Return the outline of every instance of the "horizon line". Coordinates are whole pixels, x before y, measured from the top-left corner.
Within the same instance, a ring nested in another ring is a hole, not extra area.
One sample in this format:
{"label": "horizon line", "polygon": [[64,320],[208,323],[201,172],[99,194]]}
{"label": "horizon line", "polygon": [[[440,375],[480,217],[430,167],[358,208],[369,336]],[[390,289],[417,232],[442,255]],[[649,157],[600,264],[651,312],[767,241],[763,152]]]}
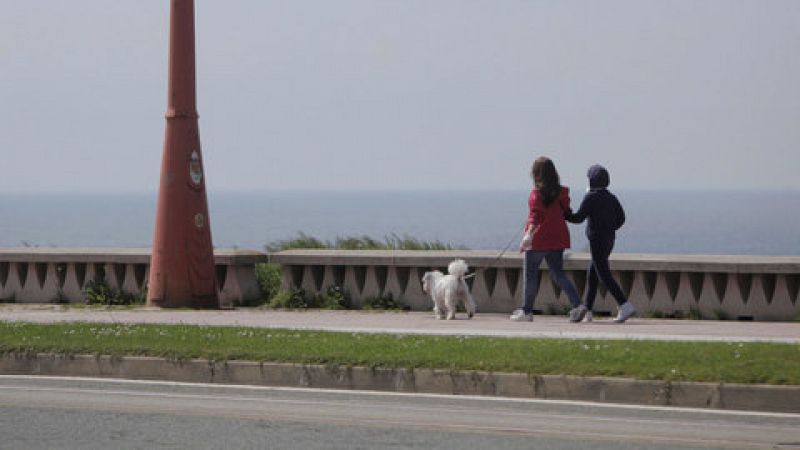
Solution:
{"label": "horizon line", "polygon": [[[486,189],[464,188],[327,188],[290,188],[270,189],[266,188],[248,189],[223,189],[207,190],[207,195],[228,194],[295,194],[299,193],[320,194],[355,194],[376,193],[399,194],[428,193],[506,193],[528,191],[528,187],[520,188],[502,188]],[[731,192],[768,193],[773,192],[800,193],[800,187],[699,187],[695,188],[675,187],[612,187],[610,191],[629,192],[674,192],[679,193],[702,192],[718,192],[722,193]],[[148,189],[102,191],[77,189],[78,190],[20,190],[0,191],[0,196],[28,196],[89,195],[102,196],[125,195],[158,195],[158,190]],[[583,186],[576,188],[566,185],[574,192],[583,192]]]}

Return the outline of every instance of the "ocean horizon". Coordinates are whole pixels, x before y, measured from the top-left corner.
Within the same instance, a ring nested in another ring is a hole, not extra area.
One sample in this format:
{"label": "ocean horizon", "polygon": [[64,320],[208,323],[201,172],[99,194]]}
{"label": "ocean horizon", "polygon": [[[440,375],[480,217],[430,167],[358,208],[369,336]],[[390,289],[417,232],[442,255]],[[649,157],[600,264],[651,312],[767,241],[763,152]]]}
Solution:
{"label": "ocean horizon", "polygon": [[[296,237],[302,232],[326,241],[345,236],[367,236],[380,240],[393,235],[413,237],[425,241],[439,241],[457,247],[479,250],[501,250],[510,244],[509,251],[515,251],[527,213],[528,191],[285,191],[263,192],[209,192],[209,210],[214,247],[263,250],[267,244]],[[626,210],[627,220],[617,237],[615,252],[624,253],[761,255],[800,255],[800,191],[690,191],[620,190],[615,192]],[[0,247],[151,247],[157,193],[0,193]],[[587,252],[588,245],[582,225],[570,225],[573,252]],[[572,207],[577,209],[584,191],[571,191]]]}

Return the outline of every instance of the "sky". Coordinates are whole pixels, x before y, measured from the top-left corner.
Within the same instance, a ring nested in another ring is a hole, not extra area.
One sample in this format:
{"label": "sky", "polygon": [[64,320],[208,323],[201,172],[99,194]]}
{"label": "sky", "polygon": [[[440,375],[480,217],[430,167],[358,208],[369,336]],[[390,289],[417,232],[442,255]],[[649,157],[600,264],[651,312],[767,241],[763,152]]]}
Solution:
{"label": "sky", "polygon": [[[564,184],[583,188],[587,166],[600,162],[610,169],[613,187],[620,189],[800,189],[800,0],[629,0],[576,1],[560,0],[196,0],[198,108],[208,190],[218,191],[335,190],[487,190],[528,189],[531,161],[542,154],[553,158]],[[0,0],[0,192],[148,192],[157,190],[163,144],[166,99],[168,0]]]}

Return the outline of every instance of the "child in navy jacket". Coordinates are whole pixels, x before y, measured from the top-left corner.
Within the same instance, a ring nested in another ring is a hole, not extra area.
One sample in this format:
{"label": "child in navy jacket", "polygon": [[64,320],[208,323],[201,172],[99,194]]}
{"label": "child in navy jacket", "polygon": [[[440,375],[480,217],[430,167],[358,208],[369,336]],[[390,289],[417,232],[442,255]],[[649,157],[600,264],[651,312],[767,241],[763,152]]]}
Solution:
{"label": "child in navy jacket", "polygon": [[567,211],[565,215],[566,220],[572,223],[580,223],[587,219],[586,235],[589,241],[592,259],[588,267],[586,297],[586,306],[588,310],[585,320],[591,321],[593,308],[599,279],[615,299],[619,306],[618,314],[614,320],[619,323],[623,322],[635,314],[635,309],[625,296],[620,287],[611,274],[608,259],[613,249],[617,230],[624,224],[625,220],[624,210],[615,195],[606,189],[611,181],[608,171],[600,165],[593,165],[588,170],[589,188],[577,212]]}

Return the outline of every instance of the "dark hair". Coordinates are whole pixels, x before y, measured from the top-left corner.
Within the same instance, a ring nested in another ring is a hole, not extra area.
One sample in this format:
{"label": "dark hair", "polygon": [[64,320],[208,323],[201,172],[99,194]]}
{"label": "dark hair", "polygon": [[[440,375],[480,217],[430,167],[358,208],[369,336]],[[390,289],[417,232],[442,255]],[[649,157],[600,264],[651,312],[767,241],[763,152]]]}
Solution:
{"label": "dark hair", "polygon": [[561,191],[560,179],[553,162],[548,157],[539,157],[534,162],[531,171],[531,175],[534,180],[534,186],[542,195],[545,206],[551,204],[557,198]]}

